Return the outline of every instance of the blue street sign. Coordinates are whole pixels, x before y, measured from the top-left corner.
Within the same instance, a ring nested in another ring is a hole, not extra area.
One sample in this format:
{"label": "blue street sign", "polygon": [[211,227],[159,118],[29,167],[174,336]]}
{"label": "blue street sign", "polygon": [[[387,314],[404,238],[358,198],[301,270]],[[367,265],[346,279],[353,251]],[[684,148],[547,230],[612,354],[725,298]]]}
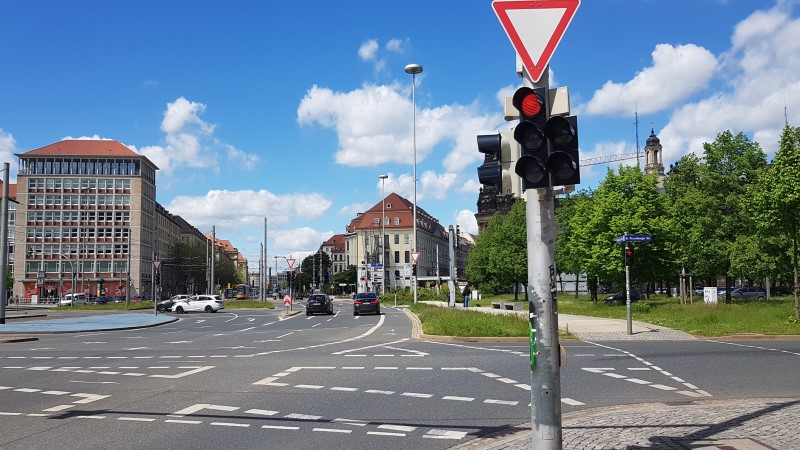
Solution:
{"label": "blue street sign", "polygon": [[625,236],[620,236],[616,238],[616,243],[629,242],[652,242],[652,235],[623,235]]}

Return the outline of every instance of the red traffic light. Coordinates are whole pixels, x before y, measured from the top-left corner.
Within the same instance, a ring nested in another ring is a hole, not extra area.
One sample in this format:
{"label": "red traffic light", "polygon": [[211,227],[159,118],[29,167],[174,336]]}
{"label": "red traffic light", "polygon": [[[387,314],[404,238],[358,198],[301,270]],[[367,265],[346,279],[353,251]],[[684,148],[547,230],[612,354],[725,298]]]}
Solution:
{"label": "red traffic light", "polygon": [[536,117],[544,111],[544,103],[534,90],[528,87],[522,87],[517,90],[512,98],[512,104],[520,112],[522,119],[531,119]]}

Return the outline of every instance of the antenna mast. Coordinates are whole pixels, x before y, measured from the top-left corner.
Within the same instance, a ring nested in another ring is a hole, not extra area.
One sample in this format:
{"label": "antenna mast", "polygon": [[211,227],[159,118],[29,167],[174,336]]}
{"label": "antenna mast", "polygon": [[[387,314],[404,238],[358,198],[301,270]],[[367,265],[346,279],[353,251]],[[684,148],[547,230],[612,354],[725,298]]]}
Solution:
{"label": "antenna mast", "polygon": [[639,145],[638,122],[638,106],[636,102],[635,103],[635,129],[636,149],[636,153],[637,167],[641,167],[640,164],[639,159],[640,149]]}

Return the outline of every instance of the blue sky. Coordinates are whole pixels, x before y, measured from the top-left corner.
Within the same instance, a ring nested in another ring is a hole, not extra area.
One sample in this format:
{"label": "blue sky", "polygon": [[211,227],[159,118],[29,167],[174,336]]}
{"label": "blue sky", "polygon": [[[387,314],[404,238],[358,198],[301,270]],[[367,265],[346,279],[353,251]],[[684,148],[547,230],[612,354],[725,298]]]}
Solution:
{"label": "blue sky", "polygon": [[[250,1],[46,1],[6,0],[0,1],[0,156],[16,167],[14,155],[69,138],[114,139],[151,158],[159,167],[156,197],[167,209],[207,232],[215,225],[218,237],[230,240],[256,267],[265,216],[269,220],[268,255],[306,256],[334,233],[342,233],[352,217],[381,201],[380,174],[388,174],[384,189],[413,199],[411,77],[402,70],[409,62],[424,66],[416,87],[418,204],[446,226],[457,223],[465,230],[477,232],[474,216],[479,185],[476,170],[482,161],[474,136],[509,128],[502,118],[501,100],[522,84],[515,74],[515,53],[488,1],[332,1],[276,2]],[[580,119],[581,159],[636,151],[634,111],[639,108],[639,145],[643,148],[652,124],[665,149],[665,166],[689,152],[702,152],[702,144],[727,129],[748,134],[771,156],[775,152],[786,112],[790,125],[800,126],[800,14],[797,0],[584,0],[551,61],[551,86],[569,86],[572,110]],[[616,164],[582,167],[582,188],[595,187]]]}

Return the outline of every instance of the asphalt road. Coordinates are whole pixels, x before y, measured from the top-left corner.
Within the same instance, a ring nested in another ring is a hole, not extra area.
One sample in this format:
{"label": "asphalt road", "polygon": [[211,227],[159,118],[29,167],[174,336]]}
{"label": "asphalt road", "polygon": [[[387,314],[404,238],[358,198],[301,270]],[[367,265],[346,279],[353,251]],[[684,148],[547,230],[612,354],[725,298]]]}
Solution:
{"label": "asphalt road", "polygon": [[[282,321],[278,309],[182,315],[180,321],[159,327],[137,330],[40,336],[40,341],[0,345],[0,449],[50,448],[306,448],[342,446],[351,449],[447,448],[509,426],[530,422],[528,343],[436,342],[412,339],[411,322],[401,309],[384,308],[380,316],[354,316],[348,301],[336,301],[334,316],[294,316]],[[800,341],[651,341],[643,342],[565,342],[566,363],[562,370],[562,409],[565,413],[602,406],[647,402],[679,403],[688,400],[796,396],[796,375],[800,370]]]}

